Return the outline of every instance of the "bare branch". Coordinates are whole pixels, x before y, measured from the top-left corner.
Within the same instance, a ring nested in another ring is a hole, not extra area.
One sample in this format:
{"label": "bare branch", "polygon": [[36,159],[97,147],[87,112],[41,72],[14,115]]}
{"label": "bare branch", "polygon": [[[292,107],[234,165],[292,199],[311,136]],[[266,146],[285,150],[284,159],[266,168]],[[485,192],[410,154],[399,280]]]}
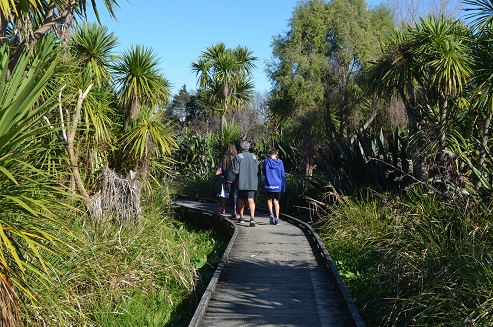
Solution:
{"label": "bare branch", "polygon": [[[61,96],[62,98],[62,92],[66,86],[66,84],[64,84],[60,90],[58,97],[59,101],[59,110],[61,122],[62,132],[65,142],[67,139],[67,135],[64,122],[64,119],[62,105],[62,101]],[[68,116],[68,111],[67,114]]]}
{"label": "bare branch", "polygon": [[67,142],[66,141],[66,139],[64,139],[62,135],[61,135],[55,130],[53,126],[49,120],[46,116],[43,116],[43,118],[47,123],[50,128],[54,133],[59,141],[63,143]]}
{"label": "bare branch", "polygon": [[87,191],[84,186],[80,173],[78,166],[77,157],[75,153],[74,146],[74,142],[77,126],[80,116],[83,101],[86,97],[91,89],[93,85],[91,83],[88,87],[84,93],[82,93],[82,90],[79,90],[79,98],[77,104],[76,110],[72,123],[72,129],[69,134],[67,140],[67,149],[69,158],[72,168],[73,175],[78,188],[80,192],[84,199],[87,209],[91,210],[91,199]]}
{"label": "bare branch", "polygon": [[77,104],[76,111],[74,115],[74,117],[72,121],[72,129],[70,132],[70,136],[69,136],[72,140],[76,137],[75,136],[76,131],[78,122],[80,118],[81,110],[84,99],[86,98],[93,85],[94,84],[90,84],[84,93],[82,93],[82,90],[79,90],[79,98]]}
{"label": "bare branch", "polygon": [[[33,34],[34,41],[38,39],[44,35],[57,24],[65,21],[68,15],[73,11],[73,7],[77,4],[78,0],[71,0],[62,8],[58,8],[55,2],[51,3],[47,11],[46,16],[43,22],[37,30]],[[32,40],[24,39],[17,47],[15,52],[12,57],[9,63],[9,70],[12,71],[17,63],[22,54],[27,46]],[[55,12],[56,10],[60,11],[58,17],[55,17]]]}

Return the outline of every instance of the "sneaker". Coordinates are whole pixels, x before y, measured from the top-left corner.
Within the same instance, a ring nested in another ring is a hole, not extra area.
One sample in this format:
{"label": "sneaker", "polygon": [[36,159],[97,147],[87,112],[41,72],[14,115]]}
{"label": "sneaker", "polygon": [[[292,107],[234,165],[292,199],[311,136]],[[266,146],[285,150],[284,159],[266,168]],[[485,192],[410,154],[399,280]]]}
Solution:
{"label": "sneaker", "polygon": [[256,223],[253,217],[251,217],[250,220],[250,225],[251,227],[255,227]]}
{"label": "sneaker", "polygon": [[218,209],[219,214],[225,214],[226,212],[226,210],[221,208],[220,206]]}
{"label": "sneaker", "polygon": [[240,216],[238,219],[238,223],[241,224],[244,222],[242,218]]}
{"label": "sneaker", "polygon": [[279,219],[275,219],[274,222],[275,225],[280,225],[280,220]]}
{"label": "sneaker", "polygon": [[275,216],[271,213],[269,218],[269,222],[271,225],[275,224],[274,217]]}

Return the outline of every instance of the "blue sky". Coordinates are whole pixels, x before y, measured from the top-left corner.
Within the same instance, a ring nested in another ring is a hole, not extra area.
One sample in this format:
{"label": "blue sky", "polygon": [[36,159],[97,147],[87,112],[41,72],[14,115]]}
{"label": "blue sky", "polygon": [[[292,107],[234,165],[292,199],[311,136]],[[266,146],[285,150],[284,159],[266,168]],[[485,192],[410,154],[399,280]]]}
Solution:
{"label": "blue sky", "polygon": [[253,55],[259,58],[253,77],[257,91],[264,92],[271,88],[265,73],[265,62],[271,59],[272,53],[271,45],[273,36],[281,34],[288,29],[288,21],[298,0],[187,0],[170,1],[156,0],[132,0],[130,4],[127,0],[119,0],[120,8],[116,11],[117,23],[109,17],[100,2],[99,10],[103,24],[118,37],[120,44],[116,52],[121,52],[137,44],[152,48],[160,59],[162,73],[173,85],[172,94],[176,94],[185,83],[188,90],[197,89],[197,78],[190,68],[191,63],[196,60],[206,48],[223,41],[229,49],[239,45],[244,46],[253,51]]}

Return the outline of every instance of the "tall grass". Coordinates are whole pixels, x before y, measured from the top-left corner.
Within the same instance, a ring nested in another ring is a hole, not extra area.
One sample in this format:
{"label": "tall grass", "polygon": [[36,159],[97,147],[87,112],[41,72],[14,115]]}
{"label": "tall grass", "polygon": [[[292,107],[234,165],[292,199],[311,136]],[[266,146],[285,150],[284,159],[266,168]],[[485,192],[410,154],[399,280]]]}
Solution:
{"label": "tall grass", "polygon": [[491,203],[468,203],[454,204],[443,202],[435,195],[416,190],[406,198],[388,197],[384,195],[369,192],[364,196],[357,199],[344,198],[319,222],[317,227],[363,317],[367,326],[493,326],[493,264],[492,207]]}
{"label": "tall grass", "polygon": [[26,314],[26,325],[79,326],[172,326],[185,325],[195,310],[193,298],[201,296],[194,293],[200,280],[199,269],[214,265],[219,260],[224,244],[218,236],[212,231],[197,230],[174,219],[169,209],[169,197],[156,195],[147,199],[142,218],[134,225],[120,225],[109,223],[105,225],[95,224],[85,218],[74,215],[66,216],[65,221],[72,232],[70,241],[71,247],[52,256],[52,275],[59,287],[48,289],[39,284],[38,295],[38,303],[31,306]]}

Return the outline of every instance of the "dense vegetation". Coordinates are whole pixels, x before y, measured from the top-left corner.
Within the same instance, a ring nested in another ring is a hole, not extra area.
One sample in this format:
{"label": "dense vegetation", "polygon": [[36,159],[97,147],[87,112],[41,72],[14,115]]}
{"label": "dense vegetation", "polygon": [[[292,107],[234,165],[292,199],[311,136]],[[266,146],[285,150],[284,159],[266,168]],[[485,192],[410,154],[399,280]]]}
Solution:
{"label": "dense vegetation", "polygon": [[[156,54],[146,46],[136,45],[117,57],[112,53],[118,39],[103,26],[81,21],[90,5],[96,11],[95,1],[1,1],[0,7],[0,208],[0,326],[42,325],[49,326],[151,326],[186,325],[200,291],[201,285],[221,256],[225,240],[211,231],[197,230],[176,220],[171,209],[168,186],[161,182],[171,168],[171,155],[177,148],[175,133],[161,106],[169,100],[169,83],[158,71]],[[117,2],[112,0],[102,2],[112,14]]]}
{"label": "dense vegetation", "polygon": [[[246,46],[231,48],[220,42],[210,46],[191,64],[200,88],[190,92],[185,86],[173,97],[169,92],[170,82],[159,72],[157,55],[144,45],[134,45],[117,58],[112,52],[119,39],[102,25],[83,22],[87,8],[96,9],[96,1],[0,1],[0,9],[0,225],[0,326],[36,325],[157,326],[183,324],[194,305],[188,304],[199,284],[201,268],[214,267],[225,241],[211,231],[197,230],[174,219],[170,206],[171,194],[176,192],[212,198],[220,187],[214,172],[227,143],[248,139],[261,158],[271,146],[279,149],[288,174],[288,191],[280,204],[284,211],[311,220],[323,238],[368,326],[491,326],[493,297],[492,240],[491,234],[493,166],[491,128],[493,113],[492,75],[493,3],[489,0],[465,0],[465,10],[455,15],[442,5],[426,2],[420,15],[403,14],[400,2],[370,8],[364,0],[302,0],[294,9],[287,30],[273,39],[273,59],[267,67],[273,88],[266,94],[255,93],[251,73],[257,59]],[[118,2],[106,0],[99,3],[113,14]]]}
{"label": "dense vegetation", "polygon": [[357,199],[341,198],[339,204],[330,210],[325,221],[318,224],[320,234],[336,262],[342,276],[367,326],[449,326],[453,325],[470,326],[489,326],[493,319],[491,312],[492,253],[491,218],[491,205],[479,205],[473,202],[452,204],[444,201],[435,194],[426,192],[421,188],[416,188],[403,198],[390,197],[370,192]]}
{"label": "dense vegetation", "polygon": [[173,218],[173,212],[169,211],[169,195],[162,194],[144,198],[148,203],[137,224],[127,225],[108,223],[95,223],[78,214],[62,216],[72,219],[64,225],[70,233],[62,231],[53,235],[70,244],[68,248],[59,248],[59,252],[46,254],[45,259],[52,269],[48,275],[56,281],[48,283],[38,276],[29,274],[31,291],[36,295],[36,302],[26,302],[26,325],[33,325],[122,326],[186,326],[191,318],[215,266],[219,263],[227,240],[210,230],[201,230]]}
{"label": "dense vegetation", "polygon": [[[492,65],[491,55],[493,4],[489,1],[466,1],[458,19],[442,6],[426,3],[422,7],[442,9],[423,13],[410,21],[398,20],[392,7],[380,6],[369,9],[364,1],[313,1],[300,2],[295,9],[287,31],[273,38],[273,56],[268,71],[273,87],[268,95],[257,94],[254,102],[248,107],[229,112],[230,123],[221,129],[212,108],[195,109],[198,101],[187,101],[183,107],[170,107],[172,113],[181,108],[184,113],[181,123],[190,127],[179,138],[180,149],[193,148],[193,158],[202,164],[194,165],[186,150],[176,158],[188,179],[184,192],[210,197],[215,195],[210,171],[223,148],[221,141],[237,141],[245,137],[253,141],[254,151],[263,156],[269,146],[279,148],[288,171],[288,192],[281,203],[285,211],[312,220],[331,253],[367,325],[372,326],[490,326],[492,321],[491,219],[493,210],[491,201],[493,174],[490,127],[493,107],[491,88]],[[185,87],[175,101],[187,93]],[[262,203],[261,191],[258,200]]]}

